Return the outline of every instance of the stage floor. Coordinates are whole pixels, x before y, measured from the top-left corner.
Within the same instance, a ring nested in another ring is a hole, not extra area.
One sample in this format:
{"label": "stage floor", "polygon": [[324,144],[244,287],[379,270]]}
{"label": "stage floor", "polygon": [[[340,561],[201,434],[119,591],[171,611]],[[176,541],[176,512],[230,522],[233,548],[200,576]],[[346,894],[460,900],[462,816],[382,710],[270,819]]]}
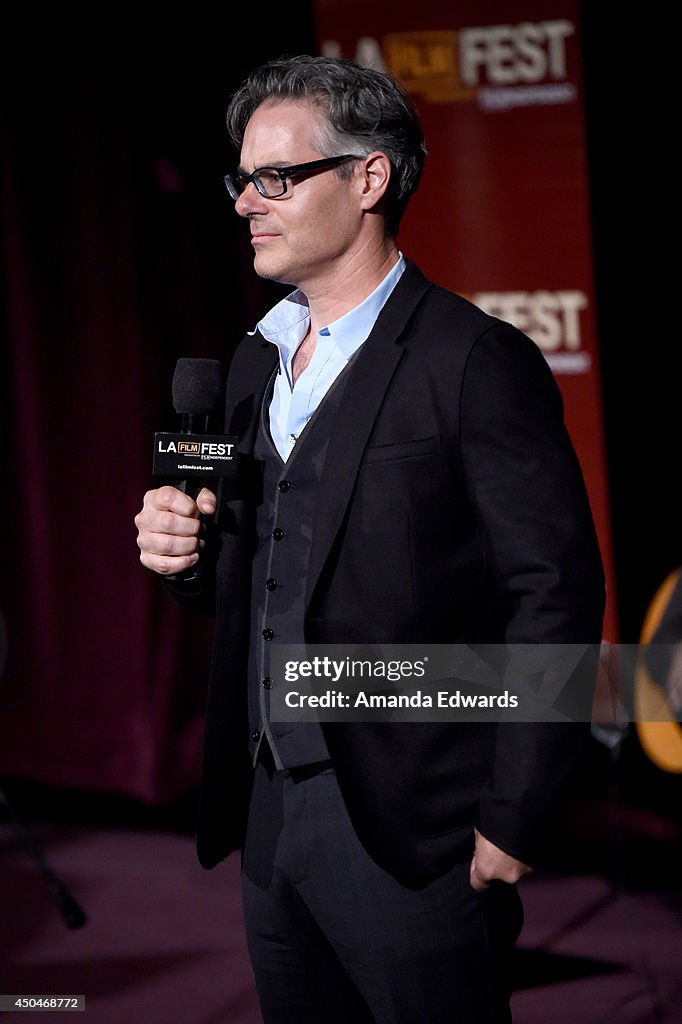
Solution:
{"label": "stage floor", "polygon": [[[191,835],[162,829],[40,822],[32,828],[51,866],[86,911],[88,923],[75,931],[67,929],[40,873],[9,823],[0,824],[0,995],[84,994],[88,1024],[258,1024],[260,1019],[243,935],[239,894],[239,861],[236,855],[210,873],[198,867]],[[604,837],[586,846],[571,871],[538,871],[521,882],[527,918],[517,952],[514,1024],[682,1024],[682,889],[680,848],[665,822],[659,836],[649,817],[638,832],[638,821],[630,822],[629,831],[604,849]],[[54,1012],[34,1011],[29,1016],[15,1011],[1,1015],[4,1021],[55,1022]]]}

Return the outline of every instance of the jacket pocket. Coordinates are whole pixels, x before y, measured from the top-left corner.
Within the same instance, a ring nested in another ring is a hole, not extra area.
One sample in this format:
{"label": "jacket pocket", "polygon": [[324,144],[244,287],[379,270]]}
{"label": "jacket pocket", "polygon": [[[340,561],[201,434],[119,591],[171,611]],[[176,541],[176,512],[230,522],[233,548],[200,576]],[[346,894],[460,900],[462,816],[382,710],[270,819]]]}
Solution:
{"label": "jacket pocket", "polygon": [[433,437],[421,438],[402,442],[370,446],[366,450],[364,458],[365,463],[409,458],[427,455],[435,453],[439,450],[440,444],[438,435]]}

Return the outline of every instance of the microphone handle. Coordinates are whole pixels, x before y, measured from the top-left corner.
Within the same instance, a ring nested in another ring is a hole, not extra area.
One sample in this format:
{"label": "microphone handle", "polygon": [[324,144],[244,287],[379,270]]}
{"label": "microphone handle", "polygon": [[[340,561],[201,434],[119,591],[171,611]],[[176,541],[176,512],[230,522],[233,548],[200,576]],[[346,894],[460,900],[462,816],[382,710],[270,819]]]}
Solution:
{"label": "microphone handle", "polygon": [[192,433],[201,435],[208,434],[209,414],[181,413],[180,433],[187,434]]}

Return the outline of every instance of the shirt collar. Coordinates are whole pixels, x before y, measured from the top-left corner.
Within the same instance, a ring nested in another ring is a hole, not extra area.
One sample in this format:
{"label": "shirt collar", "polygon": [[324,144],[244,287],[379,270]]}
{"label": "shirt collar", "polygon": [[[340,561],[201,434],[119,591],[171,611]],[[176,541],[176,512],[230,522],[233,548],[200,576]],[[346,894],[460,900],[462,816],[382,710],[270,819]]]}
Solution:
{"label": "shirt collar", "polygon": [[[319,333],[320,338],[329,337],[348,360],[366,339],[384,305],[405,269],[405,259],[401,252],[398,260],[373,292],[357,306],[346,314],[321,329]],[[282,361],[285,366],[308,331],[310,316],[307,297],[297,288],[275,305],[259,322],[256,329],[264,338],[277,346]]]}

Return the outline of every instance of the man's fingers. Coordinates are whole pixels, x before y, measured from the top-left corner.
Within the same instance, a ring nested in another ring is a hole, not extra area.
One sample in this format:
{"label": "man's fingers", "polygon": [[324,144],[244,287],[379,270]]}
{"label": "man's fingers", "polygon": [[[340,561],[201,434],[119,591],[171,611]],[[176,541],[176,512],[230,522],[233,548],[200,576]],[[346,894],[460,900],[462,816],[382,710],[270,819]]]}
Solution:
{"label": "man's fingers", "polygon": [[198,553],[200,549],[204,547],[204,540],[195,534],[188,536],[166,532],[157,532],[141,531],[137,539],[138,546],[141,550],[156,555],[179,557]]}
{"label": "man's fingers", "polygon": [[141,530],[138,536],[137,542],[140,549],[140,561],[146,567],[162,575],[171,575],[185,572],[197,563],[199,554],[204,545],[204,540],[197,536],[186,537],[162,533],[152,533]]}
{"label": "man's fingers", "polygon": [[511,884],[516,884],[522,876],[532,870],[529,866],[508,854],[483,836],[479,831],[475,828],[475,850],[472,858],[470,872],[470,881],[473,888],[480,892],[488,888],[492,881],[498,880]]}
{"label": "man's fingers", "polygon": [[166,557],[153,554],[146,551],[141,551],[140,558],[141,563],[147,568],[161,575],[172,575],[186,572],[188,570],[197,563],[199,556],[197,553],[182,557]]}
{"label": "man's fingers", "polygon": [[200,512],[205,515],[211,515],[215,512],[217,503],[215,494],[209,488],[202,488],[197,497],[196,503]]}
{"label": "man's fingers", "polygon": [[197,536],[203,527],[198,517],[192,517],[181,515],[169,510],[159,510],[149,515],[141,525],[141,529],[147,529],[151,532],[182,537],[190,537]]}
{"label": "man's fingers", "polygon": [[166,486],[147,492],[142,509],[135,518],[138,534],[137,543],[140,550],[140,561],[148,568],[163,575],[169,575],[185,572],[195,564],[205,543],[202,537],[203,527],[199,517],[202,511],[210,514],[215,507],[215,498],[208,489],[202,488],[199,497],[201,508],[190,496],[171,486]]}
{"label": "man's fingers", "polygon": [[196,503],[192,497],[175,487],[166,485],[160,488],[149,491],[145,494],[143,506],[161,510],[169,510],[183,516],[196,517],[198,513]]}
{"label": "man's fingers", "polygon": [[474,858],[472,861],[470,871],[470,884],[476,891],[481,892],[485,891],[489,886],[490,882],[482,878],[481,878],[477,872]]}

